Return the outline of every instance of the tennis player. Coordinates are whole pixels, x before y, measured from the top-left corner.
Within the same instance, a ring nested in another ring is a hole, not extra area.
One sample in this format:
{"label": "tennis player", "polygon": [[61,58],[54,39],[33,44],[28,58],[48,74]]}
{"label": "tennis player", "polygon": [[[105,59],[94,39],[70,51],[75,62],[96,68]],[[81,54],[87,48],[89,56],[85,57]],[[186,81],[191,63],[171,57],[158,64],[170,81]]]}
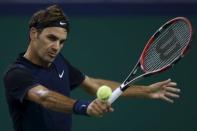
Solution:
{"label": "tennis player", "polygon": [[[77,87],[81,87],[90,94],[95,94],[98,88],[102,85],[109,85],[113,90],[120,84],[109,80],[98,79],[87,76],[69,63],[60,52],[63,47],[69,32],[69,22],[67,17],[59,6],[53,5],[45,9],[40,10],[33,14],[29,22],[29,41],[27,50],[19,55],[15,62],[10,65],[4,76],[4,82],[6,93],[7,102],[9,106],[10,113],[13,123],[15,131],[70,131],[72,122],[71,117],[72,113],[79,115],[101,117],[106,113],[114,111],[110,104],[100,101],[97,99],[89,101],[70,98],[70,92]],[[176,83],[170,80],[167,80],[155,83],[148,86],[136,86],[127,90],[122,96],[139,97],[143,97],[153,99],[159,99],[170,102],[173,102],[173,98],[179,97],[180,90],[176,87]]]}

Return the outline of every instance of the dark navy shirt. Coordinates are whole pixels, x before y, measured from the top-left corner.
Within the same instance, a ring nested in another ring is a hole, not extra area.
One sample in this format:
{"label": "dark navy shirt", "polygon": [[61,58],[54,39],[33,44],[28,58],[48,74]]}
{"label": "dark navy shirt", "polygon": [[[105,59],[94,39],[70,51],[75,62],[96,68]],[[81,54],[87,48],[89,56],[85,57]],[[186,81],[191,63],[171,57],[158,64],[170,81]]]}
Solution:
{"label": "dark navy shirt", "polygon": [[10,113],[14,124],[15,131],[71,131],[71,114],[66,114],[49,110],[34,102],[25,99],[25,96],[29,89],[38,85],[42,85],[46,87],[51,90],[55,91],[62,94],[66,96],[70,96],[70,91],[74,89],[77,86],[82,83],[85,78],[84,74],[69,64],[69,63],[60,53],[50,67],[46,68],[36,65],[24,58],[22,53],[13,64],[9,68],[4,77],[4,83],[6,92],[6,96],[9,108]]}

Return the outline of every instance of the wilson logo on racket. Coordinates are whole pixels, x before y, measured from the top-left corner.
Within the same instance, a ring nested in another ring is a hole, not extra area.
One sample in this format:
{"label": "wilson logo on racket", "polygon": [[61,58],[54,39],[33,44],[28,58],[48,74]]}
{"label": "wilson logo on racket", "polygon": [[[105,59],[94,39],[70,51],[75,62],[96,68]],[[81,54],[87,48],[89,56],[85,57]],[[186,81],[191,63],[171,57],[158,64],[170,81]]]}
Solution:
{"label": "wilson logo on racket", "polygon": [[175,53],[179,51],[181,47],[181,46],[176,36],[175,35],[173,30],[169,30],[168,34],[167,32],[166,35],[162,38],[161,38],[160,42],[157,43],[156,47],[156,51],[159,55],[160,59],[164,61],[169,59],[171,56],[175,55]]}

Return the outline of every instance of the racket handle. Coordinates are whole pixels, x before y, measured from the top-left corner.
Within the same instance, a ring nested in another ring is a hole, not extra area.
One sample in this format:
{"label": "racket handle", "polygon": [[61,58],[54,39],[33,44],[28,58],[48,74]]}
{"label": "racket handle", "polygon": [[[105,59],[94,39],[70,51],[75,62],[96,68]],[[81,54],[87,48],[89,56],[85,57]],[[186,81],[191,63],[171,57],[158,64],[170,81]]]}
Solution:
{"label": "racket handle", "polygon": [[108,100],[108,103],[112,104],[123,92],[120,88],[119,86],[118,88],[114,90],[112,94]]}

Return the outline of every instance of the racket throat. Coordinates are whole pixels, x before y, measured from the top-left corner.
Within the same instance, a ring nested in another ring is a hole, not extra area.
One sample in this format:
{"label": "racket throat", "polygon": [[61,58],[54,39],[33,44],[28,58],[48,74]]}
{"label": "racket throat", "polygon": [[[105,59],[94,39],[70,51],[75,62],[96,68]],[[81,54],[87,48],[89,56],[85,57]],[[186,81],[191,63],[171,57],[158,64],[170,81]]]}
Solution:
{"label": "racket throat", "polygon": [[124,92],[128,87],[129,89],[130,85],[126,85],[124,88],[120,86],[121,91],[123,91]]}

